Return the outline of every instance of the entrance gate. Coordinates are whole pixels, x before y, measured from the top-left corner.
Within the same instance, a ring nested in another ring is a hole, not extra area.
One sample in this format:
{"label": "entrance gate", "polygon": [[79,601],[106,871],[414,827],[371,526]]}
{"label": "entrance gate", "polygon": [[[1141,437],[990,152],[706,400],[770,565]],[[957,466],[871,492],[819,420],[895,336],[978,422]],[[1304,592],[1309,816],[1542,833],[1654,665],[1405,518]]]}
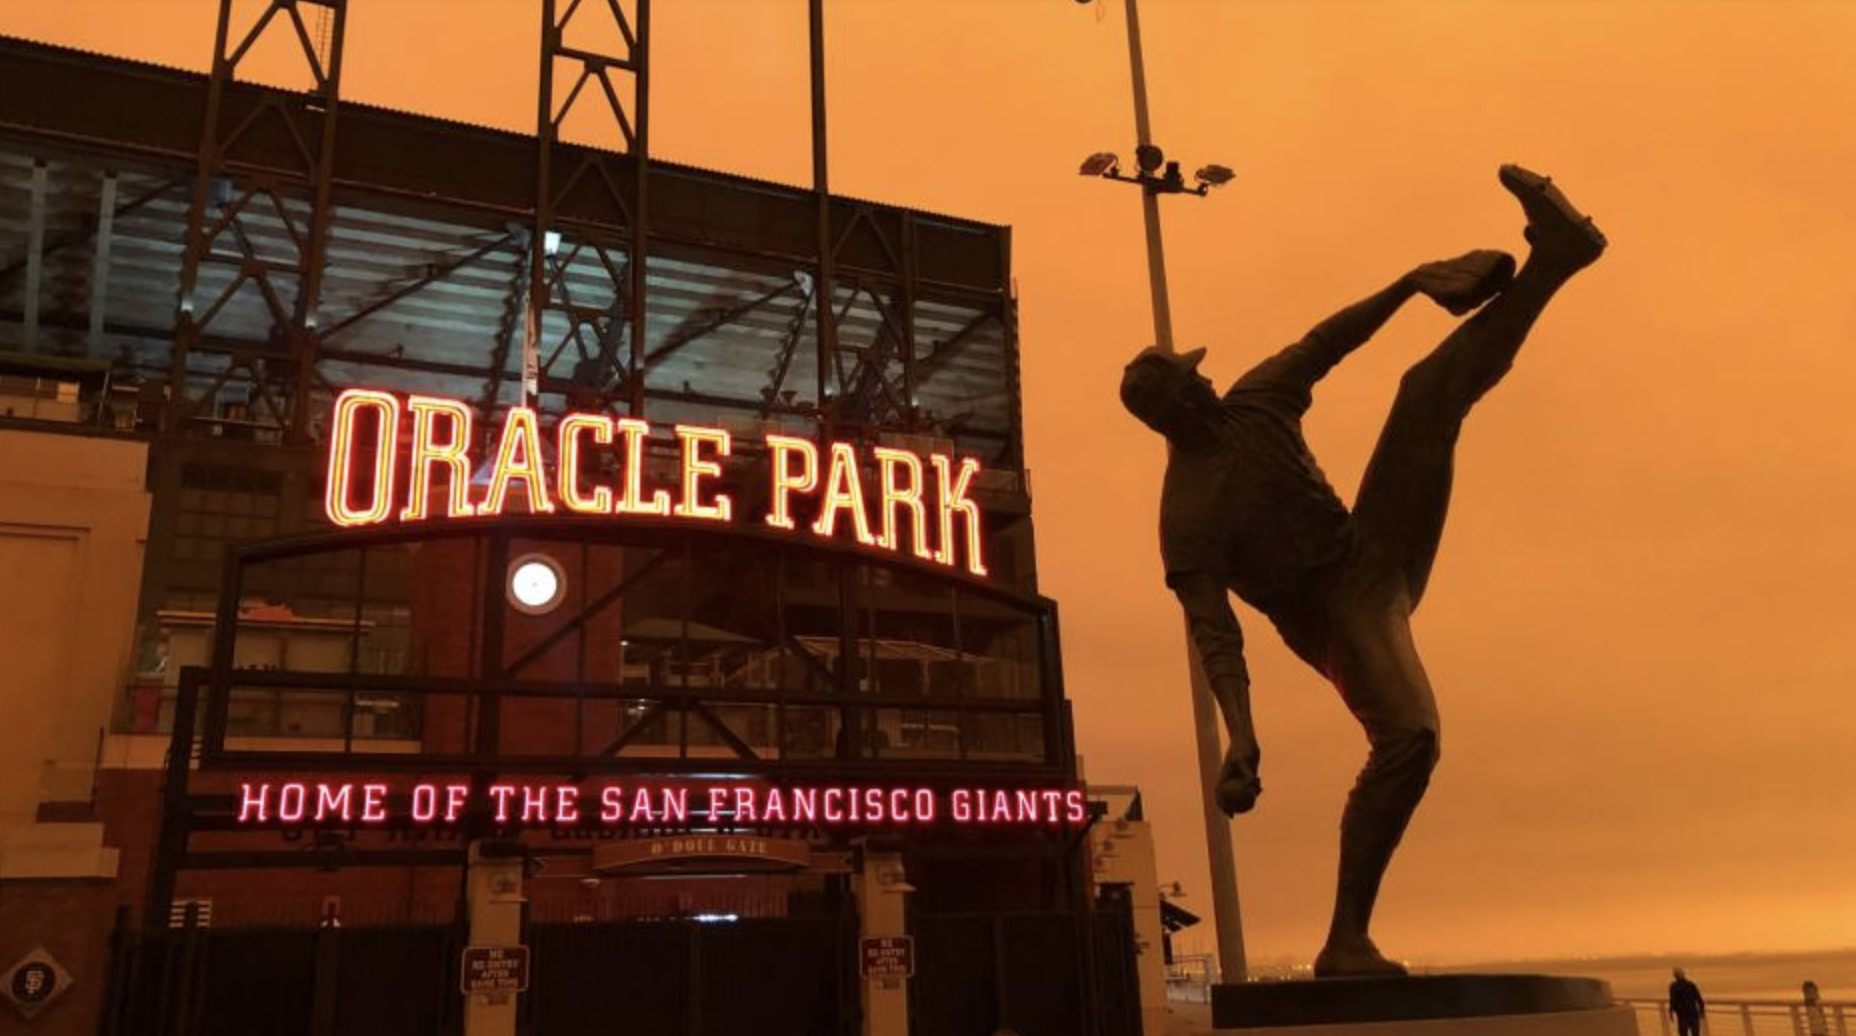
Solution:
{"label": "entrance gate", "polygon": [[529,1032],[551,1036],[736,1036],[740,1033],[853,1036],[859,1029],[855,920],[848,917],[747,918],[718,924],[680,921],[542,925],[532,927],[532,985],[528,1000]]}
{"label": "entrance gate", "polygon": [[1131,913],[1107,905],[1091,912],[917,913],[912,920],[919,968],[911,989],[912,1032],[917,1034],[970,1033],[985,1035],[1004,1029],[1030,1036],[1140,1036],[1141,1024]]}
{"label": "entrance gate", "polygon": [[[745,918],[727,923],[660,921],[531,925],[531,987],[523,997],[519,1032],[547,1036],[712,1036],[753,1032],[760,1036],[855,1036],[859,1021],[854,917]],[[462,1001],[457,977],[464,937],[452,927],[285,929],[221,929],[194,927],[152,932],[120,931],[106,1006],[104,1036],[395,1036],[410,1033],[453,1034],[462,1032]]]}

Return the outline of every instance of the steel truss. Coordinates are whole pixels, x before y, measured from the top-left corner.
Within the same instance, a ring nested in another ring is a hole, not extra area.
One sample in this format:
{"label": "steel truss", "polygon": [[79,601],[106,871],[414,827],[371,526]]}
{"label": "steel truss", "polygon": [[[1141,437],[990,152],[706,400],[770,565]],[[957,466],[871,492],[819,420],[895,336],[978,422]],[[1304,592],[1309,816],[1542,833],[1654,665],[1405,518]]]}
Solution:
{"label": "steel truss", "polygon": [[[0,317],[140,344],[174,400],[162,427],[194,437],[216,435],[211,397],[249,385],[252,416],[301,444],[315,440],[316,401],[360,367],[474,378],[476,387],[448,389],[497,408],[534,319],[537,385],[551,410],[571,398],[633,409],[649,398],[808,421],[835,417],[849,431],[922,432],[928,405],[943,422],[968,387],[928,395],[950,367],[972,367],[970,343],[985,342],[986,365],[1015,381],[1004,230],[839,198],[827,198],[829,235],[799,231],[820,196],[651,162],[642,153],[641,71],[645,41],[636,13],[603,65],[565,40],[566,24],[610,8],[601,0],[547,12],[553,64],[574,69],[542,128],[550,140],[478,134],[339,101],[339,10],[329,6],[332,33],[311,67],[309,97],[233,79],[259,32],[304,38],[302,8],[275,0],[270,18],[222,48],[212,77],[139,69],[129,78],[96,60],[10,42],[4,79],[42,83],[50,105],[0,99],[0,134],[36,141],[27,154],[51,166],[48,200],[69,196],[56,179],[95,169],[122,190],[77,232],[50,224],[0,270],[0,282],[69,277],[71,265],[45,259],[95,240],[98,296],[111,264],[105,237],[127,233],[158,241],[178,190],[187,194],[174,304],[161,319],[113,300],[94,330],[59,303],[86,294],[57,283],[49,312],[33,307],[41,292],[24,292],[25,310]],[[514,291],[500,313],[475,314],[485,333],[482,351],[394,344],[396,314],[457,304],[426,289],[489,278]],[[720,338],[730,364],[759,363],[760,380],[721,391],[669,369]],[[604,153],[560,140],[562,120],[591,103],[633,154]],[[1017,421],[959,433],[995,468],[1018,465]],[[192,103],[211,111],[206,133],[159,116]],[[508,187],[518,151],[531,171],[526,197]],[[153,276],[146,244],[136,246],[137,290]],[[808,345],[825,334],[837,339],[820,368]],[[732,269],[763,279],[731,287],[718,273]],[[706,271],[693,289],[678,266],[694,262]],[[368,245],[384,231],[395,239],[377,258]],[[641,301],[649,251],[654,302]],[[831,290],[821,292],[820,257],[829,259]],[[972,328],[946,327],[950,304]],[[402,233],[396,221],[411,217],[426,228]],[[634,218],[648,193],[650,219]],[[937,307],[923,324],[918,305]],[[183,150],[193,169],[175,168]]]}
{"label": "steel truss", "polygon": [[[645,406],[646,260],[648,248],[648,40],[651,0],[633,0],[630,14],[617,0],[559,0],[543,0],[536,136],[538,157],[534,214],[528,246],[528,286],[522,376],[524,401],[533,401],[569,344],[575,351],[571,379],[580,396],[592,395],[602,406],[622,399],[631,414],[642,415]],[[565,121],[594,93],[603,101],[607,130],[615,132],[624,163],[614,162],[612,153],[588,148],[570,154],[559,147]],[[554,224],[562,198],[583,189],[601,195],[614,206],[620,220],[616,231],[579,227],[571,247]],[[567,270],[584,252],[594,258],[613,300],[607,306],[576,301],[567,284]],[[594,41],[583,47],[568,43],[569,30],[596,20],[601,9],[612,17],[602,29],[586,29]],[[566,332],[557,342],[544,342],[545,315],[551,311],[565,318]],[[565,68],[573,78],[565,97],[556,102],[555,75]],[[495,393],[499,372],[493,370],[485,396]],[[631,85],[628,104],[615,77]]]}
{"label": "steel truss", "polygon": [[[182,260],[171,361],[168,430],[182,430],[202,405],[211,405],[234,372],[243,371],[252,379],[254,398],[296,444],[307,440],[308,407],[303,404],[319,358],[317,322],[332,211],[331,189],[348,0],[269,0],[262,14],[235,45],[231,41],[232,0],[221,0],[205,115]],[[308,105],[286,106],[274,95],[230,120],[224,106],[226,87],[259,40],[271,29],[293,32],[312,79]],[[273,328],[267,347],[226,349],[229,360],[205,391],[195,396],[189,388],[192,352],[217,349],[210,328],[229,301],[247,286],[262,296]],[[298,163],[274,178],[254,176],[235,186],[225,167],[249,135],[282,134],[292,146]],[[268,254],[255,245],[247,226],[260,213],[279,222],[289,241],[282,254]],[[208,299],[199,298],[203,269],[211,265],[230,270],[230,281]],[[306,212],[285,199],[284,184],[305,190],[310,200]],[[325,18],[314,39],[303,17],[303,7],[319,9]]]}

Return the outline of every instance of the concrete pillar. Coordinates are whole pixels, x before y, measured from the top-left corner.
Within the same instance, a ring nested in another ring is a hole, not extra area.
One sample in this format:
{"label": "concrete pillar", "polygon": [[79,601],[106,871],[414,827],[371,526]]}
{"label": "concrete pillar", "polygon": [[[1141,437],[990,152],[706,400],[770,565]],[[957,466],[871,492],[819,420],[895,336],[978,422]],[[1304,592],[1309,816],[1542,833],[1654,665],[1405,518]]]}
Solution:
{"label": "concrete pillar", "polygon": [[[519,846],[506,842],[479,841],[470,844],[467,873],[469,945],[475,947],[514,947],[522,944],[522,913],[524,902],[524,857]],[[465,1036],[515,1036],[517,1016],[516,994],[469,994],[465,1006]]]}
{"label": "concrete pillar", "polygon": [[1132,904],[1143,1034],[1157,1036],[1170,1030],[1164,955],[1165,938],[1162,920],[1155,846],[1148,822],[1118,819],[1092,825],[1090,832],[1095,883],[1099,886],[1120,885],[1127,886]]}
{"label": "concrete pillar", "polygon": [[[851,879],[859,910],[859,934],[862,939],[907,936],[906,921],[907,896],[915,890],[907,883],[901,853],[867,845],[863,848],[861,869]],[[908,983],[899,979],[866,978],[862,980],[863,1036],[909,1036]]]}

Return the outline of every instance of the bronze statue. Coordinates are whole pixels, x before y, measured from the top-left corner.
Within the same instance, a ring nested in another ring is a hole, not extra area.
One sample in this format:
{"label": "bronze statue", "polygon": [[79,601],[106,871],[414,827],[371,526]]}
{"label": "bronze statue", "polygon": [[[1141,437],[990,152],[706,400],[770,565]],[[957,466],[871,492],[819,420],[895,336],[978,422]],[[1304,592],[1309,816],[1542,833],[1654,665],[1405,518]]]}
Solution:
{"label": "bronze statue", "polygon": [[[1167,583],[1178,595],[1230,742],[1217,785],[1218,804],[1230,816],[1252,809],[1261,790],[1241,632],[1227,595],[1232,591],[1270,618],[1291,650],[1330,680],[1367,733],[1371,752],[1344,809],[1335,909],[1326,943],[1314,964],[1317,977],[1405,974],[1377,950],[1367,932],[1380,881],[1439,758],[1439,721],[1434,695],[1413,642],[1409,619],[1421,601],[1444,528],[1456,442],[1471,406],[1504,377],[1532,324],[1559,288],[1603,253],[1607,239],[1547,178],[1510,164],[1498,176],[1523,207],[1530,253],[1517,272],[1511,255],[1485,250],[1419,266],[1376,294],[1335,314],[1237,380],[1220,399],[1196,368],[1205,353],[1146,349],[1127,366],[1121,389],[1123,404],[1171,445],[1161,504],[1161,540]],[[1405,374],[1351,510],[1344,506],[1309,452],[1300,427],[1314,384],[1418,293],[1458,315],[1481,308]]]}

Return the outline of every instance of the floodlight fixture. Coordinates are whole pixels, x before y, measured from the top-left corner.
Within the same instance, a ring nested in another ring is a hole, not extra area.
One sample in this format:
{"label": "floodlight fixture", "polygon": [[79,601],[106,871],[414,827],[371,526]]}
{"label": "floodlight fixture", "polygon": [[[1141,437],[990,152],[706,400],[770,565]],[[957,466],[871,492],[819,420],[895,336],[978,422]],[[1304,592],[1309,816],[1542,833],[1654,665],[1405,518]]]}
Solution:
{"label": "floodlight fixture", "polygon": [[1179,162],[1175,161],[1167,161],[1164,172],[1159,179],[1158,189],[1168,193],[1175,193],[1185,191],[1184,181]]}
{"label": "floodlight fixture", "polygon": [[1119,161],[1118,156],[1111,152],[1096,152],[1084,159],[1079,169],[1080,176],[1102,176],[1111,175],[1118,169]]}
{"label": "floodlight fixture", "polygon": [[1209,164],[1198,169],[1194,175],[1195,180],[1207,187],[1220,187],[1234,178],[1234,171],[1228,167],[1216,164]]}
{"label": "floodlight fixture", "polygon": [[1136,151],[1136,158],[1137,164],[1142,173],[1151,175],[1161,168],[1165,161],[1164,152],[1158,146],[1151,144],[1141,144]]}

